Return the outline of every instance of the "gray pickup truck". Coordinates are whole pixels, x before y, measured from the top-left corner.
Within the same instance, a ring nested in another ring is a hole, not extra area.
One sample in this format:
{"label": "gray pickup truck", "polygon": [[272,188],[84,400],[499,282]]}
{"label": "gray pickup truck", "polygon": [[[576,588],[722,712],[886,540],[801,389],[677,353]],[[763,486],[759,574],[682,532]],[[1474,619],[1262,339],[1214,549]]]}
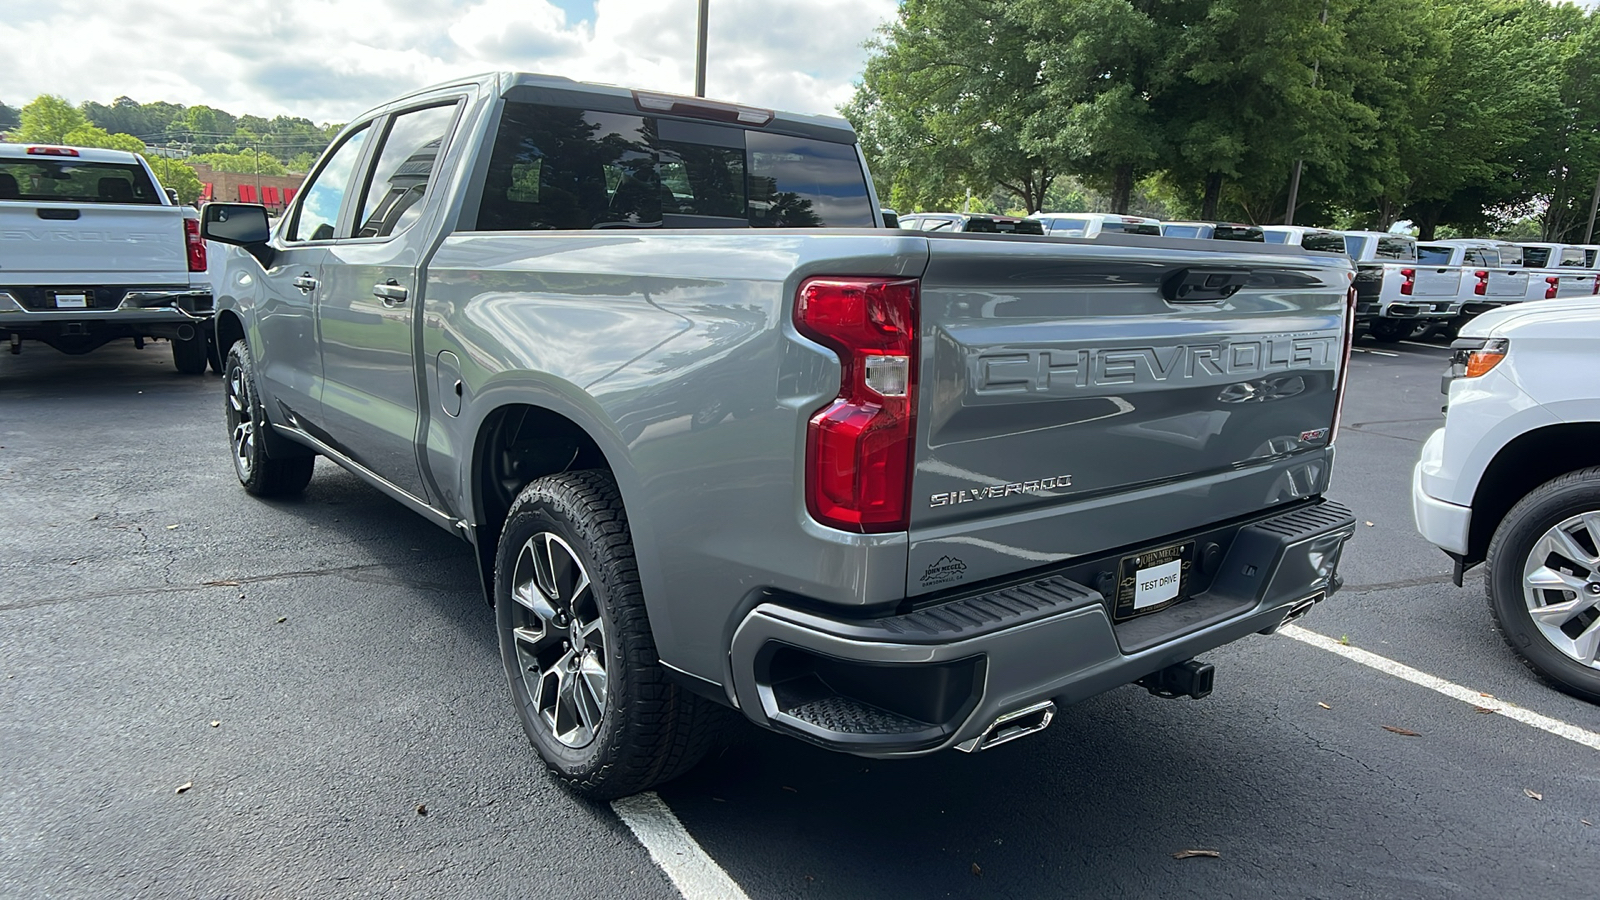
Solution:
{"label": "gray pickup truck", "polygon": [[1325,499],[1352,327],[1352,266],[1345,256],[1296,248],[1112,235],[1091,240],[886,229],[854,135],[843,121],[528,75],[491,75],[418,91],[360,117],[335,141],[274,231],[258,206],[213,203],[204,210],[205,237],[230,245],[216,300],[230,446],[244,489],[262,497],[302,491],[320,454],[474,546],[516,706],[533,746],[561,779],[594,797],[637,792],[687,770],[717,739],[733,708],[757,724],[833,749],[878,758],[985,749],[1045,728],[1058,707],[1136,681],[1160,696],[1205,696],[1213,674],[1197,655],[1296,617],[1333,592],[1352,513]]}

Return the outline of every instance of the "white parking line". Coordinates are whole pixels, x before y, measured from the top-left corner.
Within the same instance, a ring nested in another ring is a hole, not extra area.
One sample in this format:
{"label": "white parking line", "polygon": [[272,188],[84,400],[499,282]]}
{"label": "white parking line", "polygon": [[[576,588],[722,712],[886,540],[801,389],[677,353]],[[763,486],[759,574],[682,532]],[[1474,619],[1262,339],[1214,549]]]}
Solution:
{"label": "white parking line", "polygon": [[1286,625],[1278,633],[1292,639],[1339,655],[1379,671],[1402,679],[1471,705],[1493,710],[1497,714],[1596,750],[1600,750],[1600,734],[1515,706],[1509,705],[1489,695],[1461,686],[1362,649],[1342,644],[1325,636],[1294,625]]}
{"label": "white parking line", "polygon": [[1358,348],[1352,348],[1352,352],[1359,353],[1364,353],[1389,357],[1398,357],[1400,354],[1392,352],[1356,347]]}
{"label": "white parking line", "polygon": [[650,792],[612,801],[612,808],[646,848],[652,859],[666,874],[686,900],[750,900],[744,891],[704,850],[688,833],[676,816],[657,794]]}

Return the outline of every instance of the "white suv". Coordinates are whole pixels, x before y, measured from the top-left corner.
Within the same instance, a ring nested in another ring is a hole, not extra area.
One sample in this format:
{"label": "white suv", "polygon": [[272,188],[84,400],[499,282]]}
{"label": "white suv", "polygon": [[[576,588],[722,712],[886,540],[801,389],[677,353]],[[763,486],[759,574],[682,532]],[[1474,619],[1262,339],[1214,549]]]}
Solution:
{"label": "white suv", "polygon": [[1446,424],[1426,442],[1413,475],[1413,508],[1418,531],[1456,560],[1455,581],[1459,586],[1465,569],[1485,562],[1488,603],[1509,646],[1546,680],[1572,693],[1600,702],[1600,352],[1600,300],[1579,299],[1515,305],[1487,312],[1463,326],[1444,385],[1448,398]]}

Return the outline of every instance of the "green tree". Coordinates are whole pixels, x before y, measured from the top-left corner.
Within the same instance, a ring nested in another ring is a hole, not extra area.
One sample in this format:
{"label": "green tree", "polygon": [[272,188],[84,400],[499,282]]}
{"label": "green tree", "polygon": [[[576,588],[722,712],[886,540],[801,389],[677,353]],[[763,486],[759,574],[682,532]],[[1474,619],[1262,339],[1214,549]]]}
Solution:
{"label": "green tree", "polygon": [[19,141],[58,144],[63,143],[65,136],[75,129],[86,124],[85,116],[68,101],[58,96],[41,94],[21,109],[20,116],[20,126],[16,136]]}
{"label": "green tree", "polygon": [[111,134],[96,126],[85,123],[66,133],[59,142],[72,146],[122,150],[134,153],[143,153],[146,148],[143,142],[127,134]]}
{"label": "green tree", "polygon": [[20,123],[19,111],[11,107],[0,101],[0,131],[8,130],[17,127]]}
{"label": "green tree", "polygon": [[1126,213],[1138,178],[1158,168],[1170,151],[1166,125],[1152,108],[1151,98],[1166,77],[1167,47],[1177,39],[1180,24],[1171,13],[1182,4],[1173,0],[1016,0],[1014,16],[1026,24],[1029,65],[1039,73],[1034,93],[1039,111],[1026,121],[1026,146],[1039,154],[1062,160],[1061,169],[1076,172],[1091,186],[1110,194],[1111,212]]}
{"label": "green tree", "polygon": [[842,112],[854,124],[879,184],[880,196],[899,209],[952,206],[967,190],[984,197],[997,184],[1019,196],[1030,210],[1037,209],[1064,162],[1056,148],[1028,142],[1029,121],[1045,112],[1037,68],[1026,51],[1031,34],[1013,14],[1017,0],[907,0],[873,43],[861,86]]}
{"label": "green tree", "polygon": [[176,191],[181,203],[192,204],[197,201],[202,191],[202,184],[194,169],[183,162],[164,157],[153,157],[148,160],[162,186]]}

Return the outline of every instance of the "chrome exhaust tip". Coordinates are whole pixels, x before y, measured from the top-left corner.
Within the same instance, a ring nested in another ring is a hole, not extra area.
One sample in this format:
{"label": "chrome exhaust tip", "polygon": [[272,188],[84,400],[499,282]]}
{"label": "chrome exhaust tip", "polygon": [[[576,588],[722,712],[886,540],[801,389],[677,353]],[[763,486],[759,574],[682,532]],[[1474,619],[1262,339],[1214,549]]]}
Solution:
{"label": "chrome exhaust tip", "polygon": [[957,744],[957,749],[969,753],[979,752],[1043,730],[1052,722],[1055,712],[1054,701],[1047,700],[1001,715],[979,736]]}

